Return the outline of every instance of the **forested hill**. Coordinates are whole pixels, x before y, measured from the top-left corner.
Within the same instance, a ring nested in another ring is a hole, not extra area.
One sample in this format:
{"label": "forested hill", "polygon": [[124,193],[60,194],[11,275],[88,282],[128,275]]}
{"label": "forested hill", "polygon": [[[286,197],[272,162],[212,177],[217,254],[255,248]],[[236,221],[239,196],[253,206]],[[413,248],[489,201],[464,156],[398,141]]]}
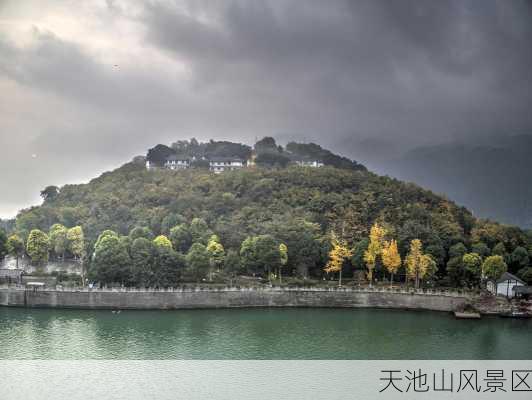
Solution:
{"label": "forested hill", "polygon": [[428,231],[446,244],[468,240],[475,221],[466,209],[415,185],[363,171],[350,171],[330,167],[314,168],[293,166],[286,168],[272,169],[257,167],[216,174],[200,169],[178,171],[160,170],[146,170],[143,164],[131,162],[111,172],[107,172],[87,184],[65,185],[58,194],[45,200],[42,206],[21,211],[17,218],[17,229],[24,232],[37,227],[45,231],[54,223],[58,222],[68,226],[82,224],[87,238],[95,239],[102,230],[111,229],[126,235],[134,226],[147,226],[156,234],[166,232],[181,220],[189,221],[196,216],[202,218],[230,245],[238,245],[246,235],[268,232],[275,228],[280,231],[292,229],[292,224],[311,223],[322,235],[333,229],[343,229],[348,237],[356,241],[367,236],[371,224],[378,220],[394,226],[397,231],[406,235],[407,230],[425,237]]}
{"label": "forested hill", "polygon": [[[63,186],[56,196],[47,198],[43,205],[20,212],[16,220],[17,229],[23,236],[36,227],[46,232],[56,222],[69,227],[81,224],[88,240],[87,250],[90,254],[94,241],[102,231],[110,229],[126,236],[134,227],[147,227],[155,236],[161,234],[169,235],[174,226],[189,226],[193,231],[192,221],[198,218],[206,222],[209,232],[217,234],[226,250],[239,251],[242,243],[248,236],[268,235],[287,244],[289,251],[289,269],[320,274],[326,261],[331,231],[340,232],[354,247],[353,266],[363,268],[362,255],[367,243],[368,231],[374,222],[380,222],[397,238],[401,255],[406,254],[410,241],[415,238],[421,239],[425,248],[437,262],[441,271],[452,255],[453,247],[474,247],[480,243],[489,251],[501,242],[510,253],[514,247],[530,245],[527,236],[519,229],[475,220],[468,210],[415,185],[363,171],[344,170],[331,167],[313,168],[295,166],[277,169],[256,167],[216,174],[200,169],[178,171],[158,170],[147,171],[143,164],[131,162],[114,171],[105,173],[87,184]],[[187,248],[175,249],[186,254]]]}

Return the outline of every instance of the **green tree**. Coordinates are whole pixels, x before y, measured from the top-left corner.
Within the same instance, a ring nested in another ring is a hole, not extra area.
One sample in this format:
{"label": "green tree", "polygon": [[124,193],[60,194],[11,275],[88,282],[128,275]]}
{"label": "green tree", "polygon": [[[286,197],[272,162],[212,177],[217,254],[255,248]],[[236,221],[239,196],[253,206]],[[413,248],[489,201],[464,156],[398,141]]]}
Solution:
{"label": "green tree", "polygon": [[183,253],[187,252],[192,244],[192,236],[188,227],[184,224],[180,224],[170,229],[170,239],[172,243],[175,250]]}
{"label": "green tree", "polygon": [[143,227],[137,226],[130,231],[129,236],[132,242],[138,238],[144,238],[148,240],[153,240],[154,236],[153,232],[147,227]]}
{"label": "green tree", "polygon": [[480,255],[476,253],[466,253],[462,259],[462,264],[465,269],[465,278],[467,282],[471,285],[478,285],[480,281],[481,277],[482,269],[482,259]]}
{"label": "green tree", "polygon": [[453,258],[457,257],[461,258],[467,253],[467,249],[463,243],[458,243],[450,247],[449,252],[449,258]]}
{"label": "green tree", "polygon": [[190,232],[193,243],[197,242],[206,245],[213,233],[209,228],[206,222],[201,218],[194,218],[190,225]]}
{"label": "green tree", "polygon": [[503,242],[499,242],[493,247],[492,252],[492,254],[502,256],[506,261],[506,259],[508,255],[506,249],[506,248]]}
{"label": "green tree", "polygon": [[91,273],[92,277],[101,283],[105,284],[112,283],[119,283],[126,284],[131,281],[131,269],[130,271],[131,260],[125,244],[115,232],[107,230],[100,235],[95,246],[93,260],[91,266]]}
{"label": "green tree", "polygon": [[40,192],[40,196],[42,197],[45,202],[53,200],[59,195],[59,188],[56,186],[50,185],[52,186],[48,186]]}
{"label": "green tree", "polygon": [[49,255],[50,243],[48,235],[42,231],[37,229],[33,229],[30,233],[27,240],[27,246],[26,250],[32,261],[33,265],[43,265],[47,263]]}
{"label": "green tree", "polygon": [[260,235],[253,237],[248,237],[242,244],[240,252],[241,260],[243,265],[247,271],[253,274],[258,273],[269,277],[272,269],[277,269],[280,263],[279,243],[270,235]]}
{"label": "green tree", "polygon": [[432,245],[428,245],[425,249],[426,254],[429,254],[436,263],[437,267],[441,268],[445,266],[444,259],[445,261],[446,252],[444,247],[440,244],[430,244]]}
{"label": "green tree", "polygon": [[185,268],[185,257],[181,254],[166,246],[156,247],[156,257],[153,278],[153,285],[157,287],[168,287],[175,286],[179,281]]}
{"label": "green tree", "polygon": [[172,214],[166,216],[162,219],[161,226],[161,233],[166,234],[164,235],[169,235],[170,233],[171,228],[176,226],[182,224],[186,223],[186,219],[181,215],[172,213]]}
{"label": "green tree", "polygon": [[101,232],[96,241],[94,246],[95,250],[99,245],[102,240],[107,237],[112,236],[116,237],[117,238],[119,237],[117,233],[114,231],[108,229]]}
{"label": "green tree", "polygon": [[85,255],[85,238],[83,230],[81,226],[76,226],[68,229],[67,234],[68,248],[71,253],[74,257],[76,259],[82,260]]}
{"label": "green tree", "polygon": [[364,254],[369,244],[369,238],[364,238],[356,243],[353,249],[353,255],[351,259],[351,262],[354,268],[358,270],[365,270],[366,267],[364,259]]}
{"label": "green tree", "polygon": [[494,255],[486,258],[482,265],[482,273],[487,279],[492,280],[497,280],[503,273],[507,271],[507,265],[504,260],[504,258],[500,255]]}
{"label": "green tree", "polygon": [[0,260],[4,260],[3,259],[6,255],[8,253],[7,244],[7,236],[3,229],[0,229]]}
{"label": "green tree", "polygon": [[23,255],[25,250],[24,245],[23,239],[21,238],[16,234],[14,234],[9,237],[6,244],[7,250],[10,255],[16,259],[16,266],[18,269],[19,263],[19,258]]}
{"label": "green tree", "polygon": [[56,257],[61,257],[64,261],[65,253],[68,249],[68,244],[67,235],[68,229],[61,224],[53,224],[49,231],[50,245]]}
{"label": "green tree", "polygon": [[132,272],[132,283],[141,287],[147,287],[152,283],[155,269],[156,255],[157,250],[153,242],[143,237],[139,237],[132,241],[130,248],[130,253]]}
{"label": "green tree", "polygon": [[229,250],[227,253],[224,264],[224,272],[229,276],[230,280],[230,284],[232,287],[234,280],[238,274],[242,272],[242,266],[240,260],[239,253],[234,250]]}
{"label": "green tree", "polygon": [[466,276],[466,271],[465,267],[463,263],[463,258],[466,253],[467,255],[467,249],[463,243],[458,243],[450,247],[449,252],[449,259],[446,266],[446,270],[447,274],[451,281],[454,286],[463,286],[467,285]]}
{"label": "green tree", "polygon": [[530,260],[527,249],[523,247],[519,246],[514,249],[514,250],[509,257],[511,270],[514,272],[526,267],[530,264]]}
{"label": "green tree", "polygon": [[471,247],[471,252],[476,253],[482,257],[483,259],[487,257],[491,254],[491,250],[489,248],[485,243],[481,242],[476,242],[478,243],[474,243]]}
{"label": "green tree", "polygon": [[257,247],[256,243],[257,241],[257,237],[252,237],[248,237],[242,242],[240,250],[240,257],[242,265],[245,268],[246,272],[254,274],[260,272],[259,270],[260,264],[259,257],[257,253]]}
{"label": "green tree", "polygon": [[209,259],[209,255],[206,248],[203,244],[199,243],[193,243],[185,257],[186,262],[186,266],[187,272],[191,277],[197,281],[205,277],[208,271],[210,266]]}
{"label": "green tree", "polygon": [[529,285],[531,285],[532,283],[532,267],[525,267],[521,269],[517,272],[517,274],[518,276]]}

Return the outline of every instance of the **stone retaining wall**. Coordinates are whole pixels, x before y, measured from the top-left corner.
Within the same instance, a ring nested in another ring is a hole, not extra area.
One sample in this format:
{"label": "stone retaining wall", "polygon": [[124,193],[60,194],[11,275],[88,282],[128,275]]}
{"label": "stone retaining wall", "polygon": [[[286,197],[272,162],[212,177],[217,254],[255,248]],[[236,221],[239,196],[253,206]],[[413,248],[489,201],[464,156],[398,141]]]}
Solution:
{"label": "stone retaining wall", "polygon": [[104,309],[174,309],[207,308],[270,307],[335,307],[412,309],[442,311],[452,311],[470,300],[465,296],[455,296],[382,292],[311,290],[273,290],[266,289],[256,290],[178,291],[84,291],[28,290],[10,288],[0,290],[0,305],[5,306]]}

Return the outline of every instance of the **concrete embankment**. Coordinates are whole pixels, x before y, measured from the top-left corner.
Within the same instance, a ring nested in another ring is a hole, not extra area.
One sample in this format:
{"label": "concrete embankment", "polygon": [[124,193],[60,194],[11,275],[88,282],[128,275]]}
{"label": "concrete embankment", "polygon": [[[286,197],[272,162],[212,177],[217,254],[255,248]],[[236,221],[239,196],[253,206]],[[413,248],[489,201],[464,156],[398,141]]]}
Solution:
{"label": "concrete embankment", "polygon": [[74,308],[97,309],[178,309],[264,307],[333,307],[409,309],[416,310],[453,311],[469,301],[469,297],[458,295],[429,294],[398,292],[342,290],[264,289],[253,290],[247,289],[151,291],[118,291],[104,290],[82,291],[50,290],[29,290],[9,288],[0,290],[0,305],[36,308]]}

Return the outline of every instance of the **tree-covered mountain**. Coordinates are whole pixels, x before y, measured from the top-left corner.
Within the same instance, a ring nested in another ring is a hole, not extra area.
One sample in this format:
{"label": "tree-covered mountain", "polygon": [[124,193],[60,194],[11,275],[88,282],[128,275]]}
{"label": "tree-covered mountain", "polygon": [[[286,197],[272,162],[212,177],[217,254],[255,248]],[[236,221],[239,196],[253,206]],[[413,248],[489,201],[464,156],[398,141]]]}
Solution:
{"label": "tree-covered mountain", "polygon": [[[291,165],[283,168],[276,162],[215,174],[201,167],[175,171],[163,169],[147,170],[141,158],[84,184],[63,186],[45,198],[42,206],[22,210],[17,217],[15,231],[25,239],[33,228],[48,232],[55,223],[69,228],[81,225],[85,235],[87,260],[100,280],[119,280],[138,284],[147,278],[131,278],[130,265],[137,265],[143,277],[147,254],[154,265],[171,265],[197,280],[217,262],[234,271],[243,269],[249,273],[267,275],[280,260],[279,245],[287,246],[285,274],[321,278],[335,243],[343,243],[351,260],[339,264],[347,277],[357,270],[364,271],[368,264],[366,252],[371,246],[368,238],[372,225],[379,224],[387,239],[397,242],[399,255],[404,261],[416,238],[437,268],[436,278],[443,284],[470,285],[481,277],[478,262],[492,256],[511,271],[531,278],[532,236],[518,228],[476,219],[467,209],[416,185],[371,173],[355,163],[332,157],[342,168],[327,166],[316,168]],[[257,143],[255,150],[259,155],[276,152],[282,156],[296,153],[322,157],[324,150],[314,145],[293,144],[282,150],[268,139]],[[378,253],[374,263],[377,278],[384,278],[383,264]],[[171,256],[152,250],[155,242],[155,247],[173,252]],[[171,284],[166,280],[158,280],[158,285]],[[231,151],[238,147],[223,145]]]}

